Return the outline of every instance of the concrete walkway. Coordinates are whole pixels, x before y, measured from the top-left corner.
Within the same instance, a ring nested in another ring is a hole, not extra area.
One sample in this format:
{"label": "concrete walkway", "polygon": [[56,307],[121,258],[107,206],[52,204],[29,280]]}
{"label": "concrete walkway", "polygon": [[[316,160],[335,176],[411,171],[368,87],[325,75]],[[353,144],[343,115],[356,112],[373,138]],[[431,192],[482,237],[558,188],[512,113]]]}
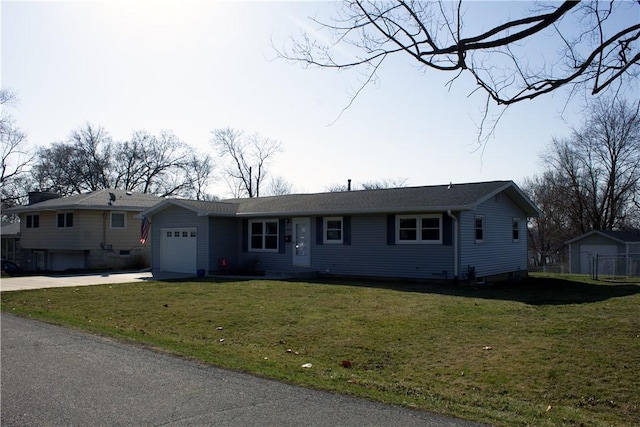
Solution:
{"label": "concrete walkway", "polygon": [[164,273],[154,276],[150,271],[141,271],[137,272],[109,272],[97,274],[78,274],[42,276],[30,276],[2,278],[0,281],[0,292],[23,290],[62,287],[73,287],[106,284],[125,283],[186,278],[191,276],[179,273]]}

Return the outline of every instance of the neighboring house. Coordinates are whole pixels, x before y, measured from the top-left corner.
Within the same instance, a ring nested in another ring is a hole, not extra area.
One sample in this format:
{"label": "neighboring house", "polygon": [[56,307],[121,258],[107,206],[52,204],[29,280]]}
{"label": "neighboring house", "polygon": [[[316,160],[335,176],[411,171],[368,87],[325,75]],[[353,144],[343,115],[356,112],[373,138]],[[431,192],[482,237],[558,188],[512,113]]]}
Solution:
{"label": "neighboring house", "polygon": [[512,181],[498,181],[464,184],[293,195],[227,200],[215,202],[167,199],[142,213],[152,221],[152,268],[154,272],[167,271],[193,273],[255,270],[281,274],[314,273],[337,275],[390,277],[438,280],[501,278],[527,274],[527,218],[542,214]]}
{"label": "neighboring house", "polygon": [[22,267],[28,270],[42,270],[61,271],[69,269],[117,269],[149,265],[149,244],[143,246],[140,242],[141,221],[137,214],[164,199],[153,195],[134,193],[113,189],[107,189],[63,198],[55,194],[35,192],[29,194],[29,205],[7,209],[7,213],[17,213],[20,217],[20,241],[23,249],[27,250],[29,254]]}
{"label": "neighboring house", "polygon": [[622,276],[635,276],[640,275],[640,232],[636,231],[615,230],[601,231],[594,230],[568,241],[570,258],[570,274],[597,274],[599,269],[602,274]]}
{"label": "neighboring house", "polygon": [[21,264],[21,255],[22,253],[20,243],[20,225],[18,222],[12,223],[6,222],[2,222],[0,230],[1,238],[0,254],[2,260],[7,260]]}

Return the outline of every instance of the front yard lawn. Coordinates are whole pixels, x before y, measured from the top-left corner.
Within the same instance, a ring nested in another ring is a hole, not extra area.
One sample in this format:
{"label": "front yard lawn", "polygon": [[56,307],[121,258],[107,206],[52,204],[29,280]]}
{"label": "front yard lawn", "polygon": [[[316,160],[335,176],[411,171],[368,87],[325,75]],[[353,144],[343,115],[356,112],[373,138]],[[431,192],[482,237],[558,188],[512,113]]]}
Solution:
{"label": "front yard lawn", "polygon": [[473,288],[463,286],[367,281],[286,282],[269,280],[160,282],[50,289],[1,293],[3,311],[132,341],[220,366],[292,383],[500,425],[573,426],[640,425],[640,282],[604,283],[585,279],[537,276],[517,283]]}

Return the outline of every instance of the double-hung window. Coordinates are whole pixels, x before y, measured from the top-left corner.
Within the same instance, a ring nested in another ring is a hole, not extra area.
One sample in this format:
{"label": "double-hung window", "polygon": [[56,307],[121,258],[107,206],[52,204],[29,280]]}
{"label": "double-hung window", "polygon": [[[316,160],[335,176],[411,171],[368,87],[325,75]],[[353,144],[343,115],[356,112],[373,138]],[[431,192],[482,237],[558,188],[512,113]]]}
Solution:
{"label": "double-hung window", "polygon": [[512,222],[512,238],[513,242],[518,242],[519,240],[519,224],[520,222],[518,218],[514,218]]}
{"label": "double-hung window", "polygon": [[475,241],[476,243],[480,243],[484,242],[485,238],[485,225],[484,227],[485,221],[484,216],[475,216],[474,221],[474,229]]}
{"label": "double-hung window", "polygon": [[397,226],[396,243],[442,243],[442,224],[441,215],[437,214],[430,214],[426,215],[405,215],[396,217]]}
{"label": "double-hung window", "polygon": [[39,228],[39,214],[33,214],[31,215],[26,215],[26,228]]}
{"label": "double-hung window", "polygon": [[249,223],[249,249],[252,251],[278,251],[278,220],[251,220]]}
{"label": "double-hung window", "polygon": [[110,216],[110,220],[111,228],[115,228],[122,229],[126,228],[126,214],[123,212],[111,212]]}
{"label": "double-hung window", "polygon": [[73,213],[71,212],[64,212],[62,213],[58,213],[57,218],[57,227],[62,228],[74,227],[73,226]]}
{"label": "double-hung window", "polygon": [[343,243],[343,217],[324,217],[324,239],[323,243],[328,244],[334,243],[339,244]]}

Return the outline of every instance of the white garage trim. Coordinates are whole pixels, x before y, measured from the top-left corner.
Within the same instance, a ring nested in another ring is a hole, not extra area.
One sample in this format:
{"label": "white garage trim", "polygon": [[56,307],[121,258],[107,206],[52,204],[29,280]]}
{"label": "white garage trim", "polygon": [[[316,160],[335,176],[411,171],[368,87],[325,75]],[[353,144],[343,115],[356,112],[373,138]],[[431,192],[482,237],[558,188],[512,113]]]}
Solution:
{"label": "white garage trim", "polygon": [[197,229],[194,227],[181,227],[179,228],[161,228],[160,251],[160,256],[161,262],[160,267],[161,271],[187,273],[197,275]]}

